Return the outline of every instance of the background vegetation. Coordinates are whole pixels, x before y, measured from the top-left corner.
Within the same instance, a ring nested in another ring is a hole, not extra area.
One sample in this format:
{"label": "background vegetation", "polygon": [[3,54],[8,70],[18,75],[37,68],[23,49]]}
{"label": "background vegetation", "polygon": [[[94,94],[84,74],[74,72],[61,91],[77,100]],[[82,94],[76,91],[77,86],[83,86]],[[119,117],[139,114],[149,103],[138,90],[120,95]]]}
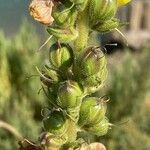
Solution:
{"label": "background vegetation", "polygon": [[[108,117],[113,124],[115,125],[106,136],[97,139],[97,141],[104,143],[109,150],[125,150],[129,149],[144,150],[150,150],[150,91],[150,71],[149,67],[150,63],[150,48],[146,48],[134,53],[129,50],[125,50],[124,52],[118,52],[108,57],[109,76],[104,90],[96,94],[103,96],[104,94],[110,97],[110,101],[108,104]],[[25,22],[21,27],[18,33],[13,38],[6,38],[2,30],[0,33],[0,119],[8,123],[17,129],[22,136],[36,141],[38,136],[42,129],[41,118],[41,109],[44,108],[46,102],[43,93],[38,93],[39,89],[41,88],[38,76],[32,76],[37,74],[35,67],[41,65],[43,55],[36,52],[40,45],[38,36],[35,30],[32,26]],[[11,133],[0,127],[0,149],[5,150],[14,150],[18,148],[17,139]]]}
{"label": "background vegetation", "polygon": [[[36,52],[39,46],[39,40],[34,28],[25,22],[21,27],[20,31],[11,39],[6,38],[2,31],[0,33],[0,81],[1,79],[0,86],[0,119],[12,125],[25,137],[36,139],[41,126],[40,123],[42,118],[40,110],[42,109],[44,103],[44,99],[42,93],[38,94],[38,90],[41,88],[38,76],[31,76],[37,74],[34,66],[39,65],[41,59],[41,55]],[[9,150],[16,149],[17,145],[18,145],[16,140],[13,135],[1,128],[0,129],[0,150]]]}

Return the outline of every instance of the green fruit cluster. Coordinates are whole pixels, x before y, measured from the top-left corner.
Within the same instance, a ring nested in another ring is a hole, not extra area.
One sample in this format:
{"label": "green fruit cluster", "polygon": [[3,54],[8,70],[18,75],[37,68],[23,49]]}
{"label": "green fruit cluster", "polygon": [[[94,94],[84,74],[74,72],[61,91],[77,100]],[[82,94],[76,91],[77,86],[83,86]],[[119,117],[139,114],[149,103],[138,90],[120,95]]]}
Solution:
{"label": "green fruit cluster", "polygon": [[[93,46],[88,46],[88,38],[93,30],[101,33],[108,32],[122,25],[120,21],[114,18],[118,8],[118,4],[117,0],[63,0],[65,1],[58,0],[54,2],[54,6],[52,12],[52,16],[54,20],[53,24],[47,28],[48,33],[54,37],[54,42],[51,46],[49,52],[49,64],[47,65],[39,72],[44,91],[48,97],[52,108],[50,113],[43,120],[44,128],[48,135],[50,133],[50,140],[54,138],[51,134],[55,135],[54,139],[58,136],[61,142],[56,146],[60,145],[60,147],[65,144],[70,143],[77,140],[77,135],[78,131],[88,132],[94,135],[101,136],[107,133],[110,125],[106,116],[106,101],[100,98],[90,96],[103,86],[107,76],[107,63],[105,55],[101,47]],[[47,149],[51,150],[53,143],[51,143]]]}
{"label": "green fruit cluster", "polygon": [[[106,60],[105,55],[99,47],[89,47],[84,50],[78,57],[76,57],[72,48],[68,44],[60,43],[55,43],[50,47],[49,54],[49,66],[46,65],[44,69],[42,70],[40,78],[44,88],[47,94],[51,97],[48,101],[51,101],[52,107],[53,109],[50,114],[43,119],[44,128],[46,132],[59,136],[61,135],[64,139],[63,144],[71,141],[72,137],[74,137],[73,142],[75,139],[79,128],[84,132],[88,132],[94,135],[101,136],[107,133],[109,128],[109,124],[108,120],[105,115],[106,111],[106,102],[99,98],[90,96],[92,93],[97,91],[103,84],[105,80],[107,75]],[[73,123],[72,130],[70,126],[70,121]]]}

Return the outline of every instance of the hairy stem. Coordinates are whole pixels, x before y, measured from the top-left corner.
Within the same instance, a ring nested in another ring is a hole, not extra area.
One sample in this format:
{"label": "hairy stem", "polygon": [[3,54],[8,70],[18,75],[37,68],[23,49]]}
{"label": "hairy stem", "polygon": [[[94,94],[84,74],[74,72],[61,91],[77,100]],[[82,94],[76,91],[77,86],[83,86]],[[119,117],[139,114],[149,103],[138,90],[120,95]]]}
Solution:
{"label": "hairy stem", "polygon": [[76,53],[80,53],[83,49],[84,50],[85,47],[87,47],[88,38],[89,34],[89,19],[87,13],[87,9],[83,10],[85,11],[79,13],[77,21],[77,25],[76,27],[78,31],[78,35],[79,33],[78,37],[75,42],[75,50],[78,52]]}

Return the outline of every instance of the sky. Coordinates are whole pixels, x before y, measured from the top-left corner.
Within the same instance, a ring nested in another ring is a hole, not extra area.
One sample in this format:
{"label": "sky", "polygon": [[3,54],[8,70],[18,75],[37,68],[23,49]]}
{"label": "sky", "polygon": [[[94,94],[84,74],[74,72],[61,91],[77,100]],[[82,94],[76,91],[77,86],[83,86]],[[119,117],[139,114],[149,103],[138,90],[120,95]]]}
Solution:
{"label": "sky", "polygon": [[23,19],[26,18],[32,23],[39,29],[42,27],[39,23],[37,23],[29,16],[28,7],[30,0],[0,0],[0,30],[3,30],[6,35],[9,36],[10,36],[16,33],[17,32],[20,25]]}

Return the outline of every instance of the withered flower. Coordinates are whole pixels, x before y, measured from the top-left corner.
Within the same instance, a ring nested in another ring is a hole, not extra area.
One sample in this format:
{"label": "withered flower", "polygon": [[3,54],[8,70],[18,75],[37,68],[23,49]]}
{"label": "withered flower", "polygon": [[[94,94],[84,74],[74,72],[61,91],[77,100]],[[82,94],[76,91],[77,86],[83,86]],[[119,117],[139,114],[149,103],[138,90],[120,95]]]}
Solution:
{"label": "withered flower", "polygon": [[54,5],[54,4],[52,0],[32,0],[29,6],[30,15],[36,20],[43,24],[47,25],[51,25],[53,23],[54,19],[52,16],[52,9]]}

